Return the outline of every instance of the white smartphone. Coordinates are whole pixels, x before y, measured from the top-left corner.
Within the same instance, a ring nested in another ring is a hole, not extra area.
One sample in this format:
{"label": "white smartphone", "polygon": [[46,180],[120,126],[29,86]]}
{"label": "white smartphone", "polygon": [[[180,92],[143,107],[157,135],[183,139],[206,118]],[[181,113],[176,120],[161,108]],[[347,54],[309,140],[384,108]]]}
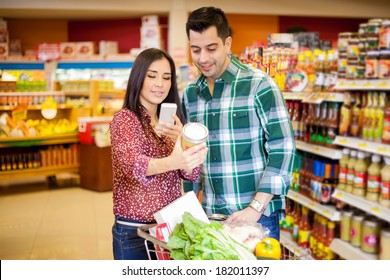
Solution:
{"label": "white smartphone", "polygon": [[172,118],[172,114],[176,114],[177,109],[177,105],[174,103],[162,103],[161,105],[159,118],[159,122],[161,122],[161,121],[169,123],[174,124],[174,119]]}

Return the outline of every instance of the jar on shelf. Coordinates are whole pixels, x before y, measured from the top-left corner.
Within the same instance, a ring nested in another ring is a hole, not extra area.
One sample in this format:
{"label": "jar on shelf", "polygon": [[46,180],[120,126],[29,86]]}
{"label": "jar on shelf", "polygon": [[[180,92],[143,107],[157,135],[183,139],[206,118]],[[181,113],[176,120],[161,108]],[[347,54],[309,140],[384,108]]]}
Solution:
{"label": "jar on shelf", "polygon": [[344,54],[347,52],[347,48],[349,39],[353,37],[357,37],[358,36],[353,36],[354,33],[350,32],[343,32],[338,34],[338,50],[339,54]]}
{"label": "jar on shelf", "polygon": [[359,24],[359,31],[358,29],[359,38],[366,38],[367,36],[367,23],[363,23]]}
{"label": "jar on shelf", "polygon": [[372,19],[368,21],[366,31],[367,37],[379,37],[379,33],[382,23],[382,19]]}
{"label": "jar on shelf", "polygon": [[357,212],[352,215],[351,222],[350,241],[351,245],[356,246],[354,247],[359,247],[361,246],[362,236],[362,224],[365,217],[364,213],[360,212]]}
{"label": "jar on shelf", "polygon": [[367,54],[366,52],[360,52],[358,59],[358,62],[359,66],[364,66],[365,68],[365,63]]}
{"label": "jar on shelf", "polygon": [[346,209],[341,212],[340,232],[340,236],[341,240],[348,242],[350,241],[351,235],[351,224],[353,212],[354,211],[350,209]]}
{"label": "jar on shelf", "polygon": [[367,218],[369,219],[364,219],[362,223],[362,235],[361,250],[364,252],[374,254],[378,254],[379,250],[379,237],[381,229],[381,225],[380,221],[374,218]]}
{"label": "jar on shelf", "polygon": [[358,61],[356,60],[352,61],[348,61],[348,63],[346,69],[346,79],[356,79],[357,77],[357,73]]}
{"label": "jar on shelf", "polygon": [[339,54],[338,65],[338,78],[342,78],[341,79],[346,77],[346,73],[348,61],[347,60],[347,56],[346,51],[345,53]]}
{"label": "jar on shelf", "polygon": [[366,50],[369,51],[375,51],[379,50],[379,38],[377,37],[368,37],[366,41]]}
{"label": "jar on shelf", "polygon": [[382,50],[380,52],[378,72],[378,77],[381,79],[386,79],[390,78],[390,50]]}
{"label": "jar on shelf", "polygon": [[382,50],[390,50],[390,20],[386,20],[382,22],[382,25],[380,29],[379,36],[379,48]]}
{"label": "jar on shelf", "polygon": [[359,46],[359,42],[360,42],[358,38],[351,38],[348,40],[347,51],[347,57],[348,61],[353,61],[357,60],[360,52]]}
{"label": "jar on shelf", "polygon": [[379,52],[377,51],[368,51],[367,53],[366,62],[365,64],[366,68],[365,77],[368,79],[376,79],[378,78],[378,74],[379,56]]}
{"label": "jar on shelf", "polygon": [[390,228],[384,228],[386,229],[382,229],[380,235],[380,242],[379,259],[382,260],[390,260]]}

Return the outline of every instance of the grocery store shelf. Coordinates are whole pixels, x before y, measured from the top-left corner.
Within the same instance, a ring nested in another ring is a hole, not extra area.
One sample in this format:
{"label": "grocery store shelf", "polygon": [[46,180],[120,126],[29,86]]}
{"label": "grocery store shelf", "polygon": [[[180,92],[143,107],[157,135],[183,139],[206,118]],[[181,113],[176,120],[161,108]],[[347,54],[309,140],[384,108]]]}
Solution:
{"label": "grocery store shelf", "polygon": [[353,149],[355,149],[388,157],[390,157],[390,145],[379,143],[367,141],[358,138],[352,137],[336,136],[334,143],[335,144]]}
{"label": "grocery store shelf", "polygon": [[304,97],[308,94],[304,92],[283,92],[283,97],[284,95],[285,100],[300,100],[304,99]]}
{"label": "grocery store shelf", "polygon": [[340,221],[340,212],[333,206],[322,205],[313,201],[310,199],[296,192],[289,190],[287,197],[293,200],[319,214],[327,218],[332,221]]}
{"label": "grocery store shelf", "polygon": [[298,140],[296,140],[296,148],[299,150],[311,153],[322,156],[326,158],[338,160],[341,159],[342,155],[342,150],[340,149],[333,149],[320,146],[311,144]]}
{"label": "grocery store shelf", "polygon": [[337,83],[335,89],[336,90],[390,90],[390,80],[386,79],[371,79],[353,80],[340,79]]}
{"label": "grocery store shelf", "polygon": [[26,61],[19,61],[21,62],[16,61],[12,61],[6,62],[8,61],[2,61],[0,64],[0,69],[5,70],[44,70],[45,63],[38,61],[30,61],[32,62]]}
{"label": "grocery store shelf", "polygon": [[63,96],[65,92],[61,91],[29,91],[27,92],[2,92],[0,93],[1,95],[10,96]]}
{"label": "grocery store shelf", "polygon": [[330,245],[330,249],[337,254],[343,258],[349,260],[377,260],[378,256],[374,254],[371,254],[365,253],[358,248],[353,246],[349,243],[340,239],[334,239]]}
{"label": "grocery store shelf", "polygon": [[33,177],[38,176],[51,176],[55,175],[59,173],[78,173],[79,171],[79,166],[78,164],[76,165],[56,166],[44,167],[24,169],[16,170],[4,171],[0,171],[0,179],[5,180],[25,178]]}
{"label": "grocery store shelf", "polygon": [[27,147],[36,146],[49,145],[64,144],[79,143],[79,136],[78,131],[74,133],[55,134],[46,136],[26,137],[18,137],[0,138],[0,148],[19,147]]}
{"label": "grocery store shelf", "polygon": [[62,62],[58,62],[57,69],[128,69],[132,68],[133,62],[131,61],[65,61],[60,61]]}
{"label": "grocery store shelf", "polygon": [[283,247],[284,247],[288,250],[296,257],[293,257],[299,259],[304,260],[313,260],[313,258],[309,250],[305,248],[301,248],[297,243],[292,240],[291,233],[284,231],[280,230],[280,241]]}
{"label": "grocery store shelf", "polygon": [[[73,109],[74,107],[73,105],[65,104],[58,104],[57,107],[57,109]],[[42,108],[42,106],[40,105],[29,105],[25,107],[27,108],[25,109],[30,110],[41,110]],[[14,106],[10,106],[8,105],[6,106],[0,106],[0,111],[8,111],[12,110],[19,105]]]}
{"label": "grocery store shelf", "polygon": [[332,196],[333,197],[346,203],[350,205],[360,209],[370,214],[388,222],[390,222],[390,208],[387,208],[383,206],[376,202],[372,202],[365,199],[366,198],[356,196],[352,194],[336,189]]}
{"label": "grocery store shelf", "polygon": [[[311,95],[311,93],[299,92],[283,92],[283,97],[284,95],[285,100],[302,100],[309,95]],[[344,95],[341,93],[329,92],[327,96],[324,100],[324,101],[329,102],[343,102],[344,100]]]}

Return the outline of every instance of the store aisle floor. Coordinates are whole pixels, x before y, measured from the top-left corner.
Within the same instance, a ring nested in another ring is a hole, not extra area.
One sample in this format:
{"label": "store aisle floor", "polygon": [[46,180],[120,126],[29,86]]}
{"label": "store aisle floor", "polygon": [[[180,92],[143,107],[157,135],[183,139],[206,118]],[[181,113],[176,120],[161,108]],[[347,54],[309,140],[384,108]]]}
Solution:
{"label": "store aisle floor", "polygon": [[112,206],[112,192],[98,192],[84,189],[76,184],[65,184],[49,188],[44,181],[37,183],[25,185],[13,185],[8,187],[0,186],[0,260],[50,260],[54,259],[61,260],[112,260],[112,248],[111,229],[113,221]]}

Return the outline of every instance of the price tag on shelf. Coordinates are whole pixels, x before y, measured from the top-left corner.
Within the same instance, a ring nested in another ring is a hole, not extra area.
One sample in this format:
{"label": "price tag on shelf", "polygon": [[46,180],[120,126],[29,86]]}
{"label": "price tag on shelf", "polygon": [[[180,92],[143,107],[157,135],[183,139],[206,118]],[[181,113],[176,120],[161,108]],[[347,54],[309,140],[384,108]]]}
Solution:
{"label": "price tag on shelf", "polygon": [[372,88],[373,86],[373,84],[372,83],[366,82],[367,83],[363,83],[362,86],[364,88]]}
{"label": "price tag on shelf", "polygon": [[309,202],[308,205],[309,207],[314,208],[315,207],[315,203],[311,202]]}
{"label": "price tag on shelf", "polygon": [[358,147],[363,149],[367,149],[368,147],[367,143],[360,143],[359,142]]}
{"label": "price tag on shelf", "polygon": [[377,213],[381,213],[381,210],[379,208],[375,207],[371,207],[370,210],[372,212]]}
{"label": "price tag on shelf", "polygon": [[390,87],[389,83],[384,81],[385,82],[379,82],[377,85],[378,88],[382,88],[387,89]]}
{"label": "price tag on shelf", "polygon": [[324,215],[329,216],[330,216],[330,211],[326,209],[325,208],[322,212]]}
{"label": "price tag on shelf", "polygon": [[378,147],[377,150],[379,152],[388,153],[389,151],[387,147]]}
{"label": "price tag on shelf", "polygon": [[337,141],[341,144],[348,144],[348,140],[346,139],[340,139]]}
{"label": "price tag on shelf", "polygon": [[316,152],[320,152],[320,148],[318,147],[312,147],[312,151]]}
{"label": "price tag on shelf", "polygon": [[340,198],[344,198],[344,195],[342,193],[338,192],[336,193],[336,197]]}
{"label": "price tag on shelf", "polygon": [[295,249],[294,253],[296,256],[300,256],[301,255],[301,251],[297,249]]}

